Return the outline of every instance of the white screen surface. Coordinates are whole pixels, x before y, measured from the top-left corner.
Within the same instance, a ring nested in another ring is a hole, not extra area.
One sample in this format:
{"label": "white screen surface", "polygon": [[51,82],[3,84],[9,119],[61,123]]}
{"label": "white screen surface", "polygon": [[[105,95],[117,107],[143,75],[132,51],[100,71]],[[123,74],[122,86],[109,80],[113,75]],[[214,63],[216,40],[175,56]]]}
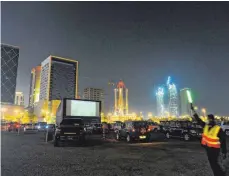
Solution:
{"label": "white screen surface", "polygon": [[100,115],[99,102],[84,101],[80,100],[65,100],[67,101],[66,106],[66,115],[69,116],[87,116],[94,117],[92,116],[99,117]]}

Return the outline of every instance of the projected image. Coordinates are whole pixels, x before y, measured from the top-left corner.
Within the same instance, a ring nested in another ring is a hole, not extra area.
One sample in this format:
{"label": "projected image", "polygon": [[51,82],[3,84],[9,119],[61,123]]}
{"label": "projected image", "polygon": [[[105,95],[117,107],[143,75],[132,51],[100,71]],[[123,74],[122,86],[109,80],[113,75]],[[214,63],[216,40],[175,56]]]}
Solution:
{"label": "projected image", "polygon": [[67,100],[67,104],[66,109],[67,107],[66,114],[66,115],[71,116],[97,116],[98,118],[99,114],[99,103],[97,102],[84,101],[74,100]]}

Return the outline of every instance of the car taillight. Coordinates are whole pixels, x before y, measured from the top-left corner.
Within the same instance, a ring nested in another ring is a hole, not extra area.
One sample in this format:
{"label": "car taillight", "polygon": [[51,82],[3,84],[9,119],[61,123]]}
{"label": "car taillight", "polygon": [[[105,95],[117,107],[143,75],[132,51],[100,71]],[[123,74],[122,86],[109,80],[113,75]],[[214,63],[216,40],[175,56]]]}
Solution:
{"label": "car taillight", "polygon": [[19,125],[16,125],[17,128],[19,128]]}
{"label": "car taillight", "polygon": [[151,131],[149,127],[148,129],[148,132]]}
{"label": "car taillight", "polygon": [[132,129],[132,132],[135,132],[135,129]]}

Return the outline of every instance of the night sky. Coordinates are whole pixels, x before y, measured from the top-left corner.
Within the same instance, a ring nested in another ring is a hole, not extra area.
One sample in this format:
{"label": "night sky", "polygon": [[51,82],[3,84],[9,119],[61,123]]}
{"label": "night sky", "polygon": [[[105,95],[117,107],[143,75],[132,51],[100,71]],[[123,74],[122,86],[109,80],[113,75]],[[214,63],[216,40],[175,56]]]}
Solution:
{"label": "night sky", "polygon": [[[123,79],[129,91],[129,101],[130,111],[156,112],[156,105],[155,90],[157,86],[166,82],[167,76],[171,76],[179,88],[189,87],[194,90],[196,104],[201,107],[206,107],[208,112],[215,113],[219,115],[229,115],[229,2],[125,2],[2,2],[2,24],[2,43],[20,46],[20,53],[17,84],[17,90],[25,92],[26,103],[28,103],[29,84],[31,68],[39,64],[50,55],[55,55],[79,60],[79,85],[81,93],[84,87],[91,86],[105,89],[107,94],[111,94],[106,83],[110,80],[116,81]],[[110,96],[106,95],[106,101],[108,105],[112,102]]]}

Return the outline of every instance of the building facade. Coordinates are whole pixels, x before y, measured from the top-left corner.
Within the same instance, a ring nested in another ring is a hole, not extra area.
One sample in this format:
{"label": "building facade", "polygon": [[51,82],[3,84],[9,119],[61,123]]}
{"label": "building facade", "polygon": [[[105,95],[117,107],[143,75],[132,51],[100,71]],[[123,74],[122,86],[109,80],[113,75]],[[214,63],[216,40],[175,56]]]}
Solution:
{"label": "building facade", "polygon": [[117,86],[114,90],[114,114],[117,115],[124,116],[122,115],[127,115],[129,114],[128,109],[129,109],[128,102],[128,90],[125,85],[123,81],[121,80],[120,80],[117,85]]}
{"label": "building facade", "polygon": [[24,97],[23,92],[16,92],[15,99],[15,105],[24,106]]}
{"label": "building facade", "polygon": [[31,71],[30,88],[29,101],[29,105],[30,107],[34,107],[35,103],[39,102],[40,89],[41,75],[41,66],[38,66],[34,68]]}
{"label": "building facade", "polygon": [[1,102],[12,104],[14,104],[15,98],[16,85],[17,75],[18,64],[19,54],[19,48],[17,47],[12,46],[4,44],[1,44]]}
{"label": "building facade", "polygon": [[39,99],[42,100],[49,100],[47,101],[56,100],[60,100],[63,98],[77,98],[78,90],[78,61],[73,60],[59,57],[55,56],[49,56],[48,58],[41,63],[41,75],[40,90],[40,94]]}
{"label": "building facade", "polygon": [[105,113],[104,112],[104,90],[102,89],[94,88],[88,87],[90,88],[86,88],[84,89],[83,98],[87,100],[92,100],[101,101],[101,112]]}
{"label": "building facade", "polygon": [[191,109],[190,104],[188,100],[187,91],[190,91],[191,93],[191,89],[189,88],[183,88],[185,89],[181,89],[180,92],[180,111],[182,116],[186,116],[189,115],[187,116],[191,115]]}

